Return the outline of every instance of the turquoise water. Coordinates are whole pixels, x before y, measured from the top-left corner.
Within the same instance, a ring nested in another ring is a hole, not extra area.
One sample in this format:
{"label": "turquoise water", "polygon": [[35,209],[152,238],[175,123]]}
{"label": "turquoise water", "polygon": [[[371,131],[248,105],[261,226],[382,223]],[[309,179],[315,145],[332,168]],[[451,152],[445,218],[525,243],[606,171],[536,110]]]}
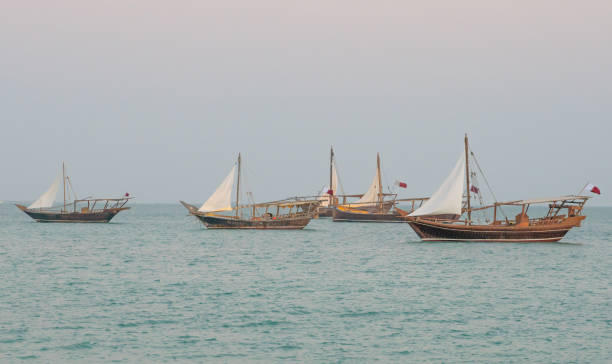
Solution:
{"label": "turquoise water", "polygon": [[206,231],[178,205],[135,205],[107,225],[38,224],[6,202],[0,208],[0,362],[28,361],[55,362],[79,361],[106,362],[111,361],[148,362],[182,360],[203,362],[296,361],[329,362],[349,361],[426,362],[612,362],[612,208],[588,208],[586,224],[570,233],[561,244],[420,243],[408,225],[335,223],[328,220],[315,220],[303,231]]}

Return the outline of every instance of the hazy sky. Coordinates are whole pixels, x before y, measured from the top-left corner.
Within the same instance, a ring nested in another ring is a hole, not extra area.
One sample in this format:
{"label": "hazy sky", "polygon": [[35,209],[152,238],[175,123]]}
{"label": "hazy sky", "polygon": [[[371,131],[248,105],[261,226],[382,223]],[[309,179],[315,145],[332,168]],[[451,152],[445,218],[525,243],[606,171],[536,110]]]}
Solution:
{"label": "hazy sky", "polygon": [[227,174],[239,151],[243,152],[249,185],[258,201],[315,193],[327,182],[329,145],[335,145],[341,180],[347,193],[365,192],[374,174],[376,151],[381,153],[387,185],[398,179],[408,182],[400,197],[425,196],[434,191],[453,166],[463,147],[463,132],[469,132],[473,149],[500,200],[576,193],[587,180],[599,185],[604,195],[593,200],[592,205],[612,205],[612,3],[608,1],[471,1],[268,1],[128,1],[0,1],[0,149],[1,159],[0,200],[34,200],[48,187],[65,159],[78,194],[104,196],[130,192],[141,202],[204,201]]}

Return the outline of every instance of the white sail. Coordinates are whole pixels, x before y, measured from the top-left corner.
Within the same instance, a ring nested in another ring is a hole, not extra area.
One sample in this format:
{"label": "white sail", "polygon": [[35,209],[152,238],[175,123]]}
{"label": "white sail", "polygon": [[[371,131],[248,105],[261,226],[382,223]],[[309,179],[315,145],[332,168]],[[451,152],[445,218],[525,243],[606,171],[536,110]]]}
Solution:
{"label": "white sail", "polygon": [[37,200],[28,207],[30,209],[48,208],[52,206],[55,201],[58,191],[61,180],[61,176],[59,174],[55,180],[46,192],[41,195]]}
{"label": "white sail", "polygon": [[335,164],[335,160],[332,166],[332,184],[331,189],[332,189],[334,193],[335,194],[333,195],[344,194],[344,190],[343,192],[340,184],[337,170]]}
{"label": "white sail", "polygon": [[333,192],[334,197],[339,194],[345,194],[339,182],[339,179],[335,163],[335,161],[333,161],[331,166],[332,170],[331,175],[331,180],[332,186],[325,186],[321,191],[318,196],[318,200],[321,201],[320,206],[324,207],[328,207],[330,204],[331,197],[328,192],[331,189]]}
{"label": "white sail", "polygon": [[367,192],[358,200],[349,205],[355,206],[353,205],[372,204],[378,202],[378,195],[381,188],[379,185],[380,175],[378,169],[373,180]]}
{"label": "white sail", "polygon": [[209,198],[199,209],[200,212],[225,211],[232,210],[231,201],[236,166],[234,166],[230,172],[216,190]]}
{"label": "white sail", "polygon": [[440,215],[447,214],[461,215],[465,176],[465,155],[462,153],[454,168],[435,193],[419,208],[408,216]]}

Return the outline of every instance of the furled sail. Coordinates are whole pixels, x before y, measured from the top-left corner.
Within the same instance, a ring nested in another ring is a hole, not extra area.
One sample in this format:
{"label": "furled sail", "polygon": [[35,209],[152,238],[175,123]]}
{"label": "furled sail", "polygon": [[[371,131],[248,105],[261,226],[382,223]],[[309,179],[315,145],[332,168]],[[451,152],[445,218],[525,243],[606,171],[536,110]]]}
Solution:
{"label": "furled sail", "polygon": [[46,192],[41,195],[37,200],[28,207],[30,209],[34,209],[47,208],[51,207],[55,201],[61,180],[61,176],[59,174],[55,180]]}
{"label": "furled sail", "polygon": [[422,206],[408,216],[422,216],[426,215],[430,216],[450,214],[457,215],[462,215],[462,204],[465,176],[465,155],[462,153],[454,168],[435,193]]}
{"label": "furled sail", "polygon": [[225,211],[232,210],[231,201],[236,166],[234,166],[230,172],[216,190],[209,198],[199,209],[200,212]]}
{"label": "furled sail", "polygon": [[378,169],[373,180],[367,192],[358,200],[350,204],[352,205],[371,204],[378,202],[378,195],[381,188],[379,185],[380,176],[379,175],[380,171]]}

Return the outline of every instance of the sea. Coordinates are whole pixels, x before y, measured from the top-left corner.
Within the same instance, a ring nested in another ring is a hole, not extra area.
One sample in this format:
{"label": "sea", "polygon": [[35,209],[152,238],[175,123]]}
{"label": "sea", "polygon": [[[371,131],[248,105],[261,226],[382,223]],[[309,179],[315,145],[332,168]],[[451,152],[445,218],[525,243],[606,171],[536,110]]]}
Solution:
{"label": "sea", "polygon": [[407,224],[335,223],[328,219],[313,220],[303,231],[208,231],[179,204],[135,204],[108,224],[37,224],[8,201],[0,205],[0,362],[36,362],[55,363],[78,362],[291,362],[514,363],[612,363],[612,207],[587,207],[584,225],[571,231],[561,243],[422,243]]}

